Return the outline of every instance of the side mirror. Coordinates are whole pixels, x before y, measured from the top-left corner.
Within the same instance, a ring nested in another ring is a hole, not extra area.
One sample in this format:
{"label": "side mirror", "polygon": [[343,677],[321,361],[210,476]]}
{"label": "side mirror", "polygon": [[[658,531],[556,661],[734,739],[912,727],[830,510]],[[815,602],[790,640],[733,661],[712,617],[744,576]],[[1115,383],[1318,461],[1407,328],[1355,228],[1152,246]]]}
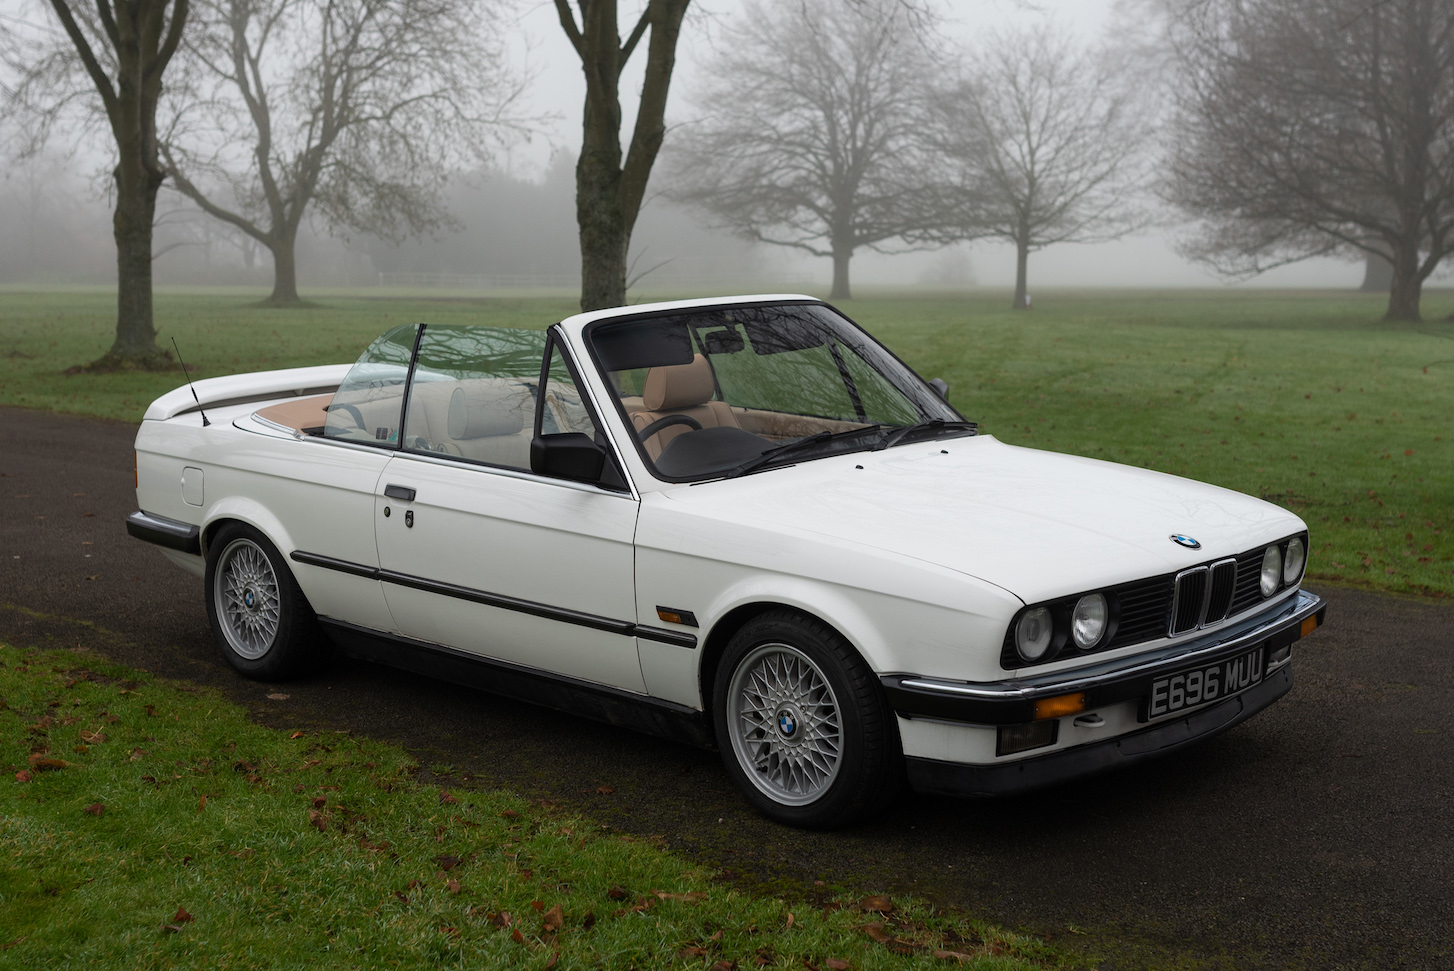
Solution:
{"label": "side mirror", "polygon": [[946,381],[941,378],[936,378],[929,381],[929,384],[941,398],[946,400],[949,392],[949,387]]}
{"label": "side mirror", "polygon": [[605,450],[588,436],[580,433],[561,433],[534,437],[530,447],[531,470],[538,474],[561,478],[594,483],[600,481],[605,461]]}

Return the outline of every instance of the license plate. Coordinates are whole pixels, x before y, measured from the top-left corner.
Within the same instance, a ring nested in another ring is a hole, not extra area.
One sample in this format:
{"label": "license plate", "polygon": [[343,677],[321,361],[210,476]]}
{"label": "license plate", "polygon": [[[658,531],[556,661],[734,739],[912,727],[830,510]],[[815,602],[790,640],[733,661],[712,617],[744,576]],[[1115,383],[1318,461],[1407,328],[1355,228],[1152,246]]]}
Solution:
{"label": "license plate", "polygon": [[1144,709],[1143,720],[1154,719],[1236,694],[1259,683],[1264,676],[1263,649],[1260,645],[1257,649],[1230,659],[1180,672],[1154,681]]}

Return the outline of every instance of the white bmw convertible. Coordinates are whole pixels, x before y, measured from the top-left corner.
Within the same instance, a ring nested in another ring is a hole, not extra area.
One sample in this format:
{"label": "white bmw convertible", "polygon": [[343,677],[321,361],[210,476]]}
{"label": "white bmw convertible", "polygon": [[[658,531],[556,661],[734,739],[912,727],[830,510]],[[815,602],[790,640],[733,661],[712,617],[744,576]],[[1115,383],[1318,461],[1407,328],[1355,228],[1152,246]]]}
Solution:
{"label": "white bmw convertible", "polygon": [[763,296],[642,305],[574,316],[543,331],[421,324],[397,327],[372,342],[356,363],[229,376],[181,387],[150,405],[136,440],[138,510],[127,529],[205,580],[207,614],[223,656],[244,676],[275,681],[315,668],[336,644],[347,653],[717,749],[746,798],[775,820],[806,827],[839,826],[880,808],[904,782],[921,791],[986,796],[1053,784],[1172,751],[1241,723],[1291,689],[1290,646],[1322,623],[1323,601],[1299,588],[1309,550],[1305,523],[1282,507],[1204,483],[1088,459],[1010,446],[978,432],[929,384],[832,307],[807,296]]}

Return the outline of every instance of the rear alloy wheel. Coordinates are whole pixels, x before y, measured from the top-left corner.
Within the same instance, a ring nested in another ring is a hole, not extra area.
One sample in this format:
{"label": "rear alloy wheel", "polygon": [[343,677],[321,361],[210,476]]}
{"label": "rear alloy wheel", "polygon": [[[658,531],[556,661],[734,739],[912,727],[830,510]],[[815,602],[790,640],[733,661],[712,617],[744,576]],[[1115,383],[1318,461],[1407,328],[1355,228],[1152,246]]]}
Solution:
{"label": "rear alloy wheel", "polygon": [[205,584],[209,622],[222,655],[240,673],[253,679],[277,681],[301,674],[316,666],[326,654],[326,641],[310,606],[276,547],[259,532],[241,523],[225,525],[209,543]]}
{"label": "rear alloy wheel", "polygon": [[849,644],[823,622],[786,611],[776,611],[751,620],[729,643],[720,666],[713,699],[717,734],[725,765],[748,799],[763,813],[782,823],[809,828],[830,828],[845,825],[880,808],[897,790],[903,767],[895,726],[876,678]]}

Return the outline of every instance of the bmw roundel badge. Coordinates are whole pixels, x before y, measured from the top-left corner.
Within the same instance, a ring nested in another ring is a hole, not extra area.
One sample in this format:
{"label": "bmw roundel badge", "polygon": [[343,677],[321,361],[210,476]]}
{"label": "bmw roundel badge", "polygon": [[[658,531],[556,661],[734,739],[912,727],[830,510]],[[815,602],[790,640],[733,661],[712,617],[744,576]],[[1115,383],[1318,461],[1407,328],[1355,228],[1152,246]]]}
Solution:
{"label": "bmw roundel badge", "polygon": [[796,723],[791,713],[784,711],[779,716],[779,727],[780,731],[783,736],[790,736],[794,734],[796,730]]}
{"label": "bmw roundel badge", "polygon": [[1174,543],[1193,550],[1201,549],[1200,542],[1188,536],[1181,534],[1174,534],[1169,537]]}

